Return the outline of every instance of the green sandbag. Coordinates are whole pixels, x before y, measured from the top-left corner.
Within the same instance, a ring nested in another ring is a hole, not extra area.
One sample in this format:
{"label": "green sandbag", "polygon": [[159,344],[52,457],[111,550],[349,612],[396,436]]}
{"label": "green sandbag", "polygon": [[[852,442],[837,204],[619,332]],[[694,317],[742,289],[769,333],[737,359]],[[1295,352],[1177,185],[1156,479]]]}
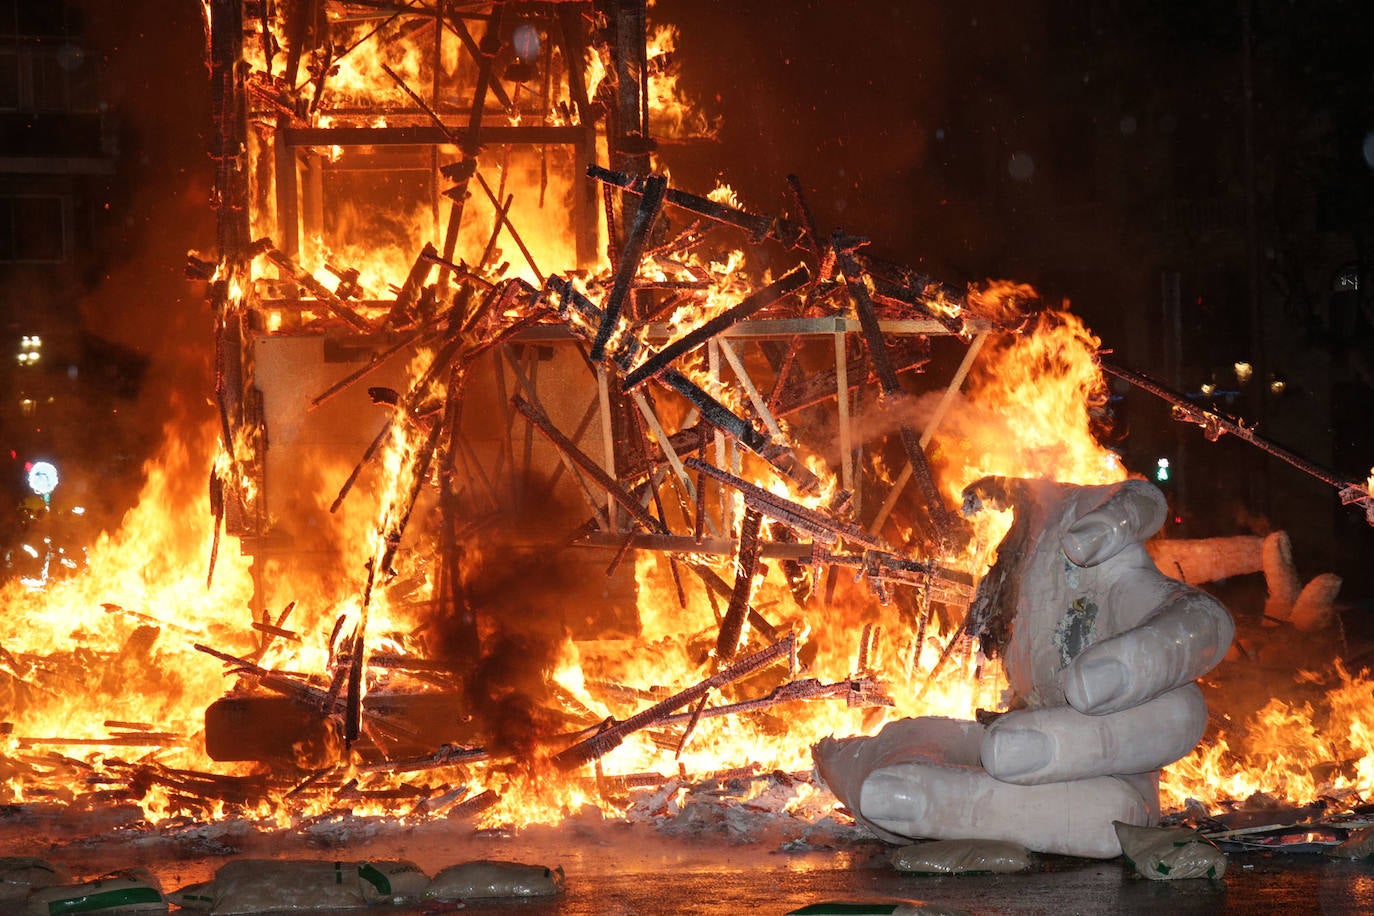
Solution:
{"label": "green sandbag", "polygon": [[1196,831],[1180,828],[1136,827],[1117,821],[1113,823],[1126,860],[1141,876],[1154,880],[1176,880],[1194,878],[1219,879],[1224,875],[1228,859],[1216,846]]}
{"label": "green sandbag", "polygon": [[79,884],[59,885],[32,891],[27,898],[26,916],[63,916],[67,914],[93,914],[97,916],[122,916],[126,914],[167,913],[169,908],[155,879],[145,872],[135,870],[107,876],[97,880]]}

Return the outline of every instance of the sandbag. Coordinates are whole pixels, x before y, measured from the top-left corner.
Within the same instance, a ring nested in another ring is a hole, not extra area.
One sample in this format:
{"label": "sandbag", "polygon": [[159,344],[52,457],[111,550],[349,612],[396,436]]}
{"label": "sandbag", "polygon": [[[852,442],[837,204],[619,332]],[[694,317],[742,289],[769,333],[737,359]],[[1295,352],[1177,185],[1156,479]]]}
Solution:
{"label": "sandbag", "polygon": [[1361,860],[1374,858],[1374,826],[1352,830],[1347,839],[1342,843],[1327,850],[1327,854],[1334,857]]}
{"label": "sandbag", "polygon": [[140,870],[133,870],[103,877],[97,880],[78,884],[57,885],[32,891],[28,896],[26,912],[29,916],[57,916],[70,913],[93,914],[97,916],[115,916],[121,914],[166,913],[169,909],[158,884],[152,876]]}
{"label": "sandbag", "polygon": [[265,911],[298,911],[362,908],[367,905],[356,871],[350,864],[341,862],[243,859],[227,863],[219,868],[212,884],[214,900],[211,911],[218,916],[259,913]]}
{"label": "sandbag", "polygon": [[369,903],[402,903],[419,900],[425,895],[430,885],[430,877],[414,863],[406,860],[387,860],[355,863],[364,897]]}
{"label": "sandbag", "polygon": [[997,840],[963,839],[935,841],[905,846],[898,849],[891,855],[891,862],[896,870],[903,873],[923,875],[942,875],[1021,872],[1031,868],[1030,853],[1020,844]]}
{"label": "sandbag", "polygon": [[786,916],[969,916],[967,911],[916,901],[830,901],[821,903],[811,904],[789,912]]}
{"label": "sandbag", "polygon": [[1181,828],[1138,827],[1120,822],[1113,822],[1126,860],[1141,876],[1154,880],[1175,880],[1193,878],[1221,878],[1226,871],[1227,858],[1215,845],[1195,831]]}
{"label": "sandbag", "polygon": [[187,886],[166,894],[167,902],[186,910],[205,912],[209,912],[213,909],[214,899],[214,881],[208,881]]}
{"label": "sandbag", "polygon": [[561,892],[564,884],[564,874],[561,867],[551,869],[543,866],[493,860],[478,860],[445,868],[436,874],[430,883],[425,897],[442,900],[478,899],[482,898],[551,896]]}
{"label": "sandbag", "polygon": [[0,901],[23,900],[31,891],[56,885],[72,884],[73,879],[69,872],[64,868],[35,857],[0,857]]}

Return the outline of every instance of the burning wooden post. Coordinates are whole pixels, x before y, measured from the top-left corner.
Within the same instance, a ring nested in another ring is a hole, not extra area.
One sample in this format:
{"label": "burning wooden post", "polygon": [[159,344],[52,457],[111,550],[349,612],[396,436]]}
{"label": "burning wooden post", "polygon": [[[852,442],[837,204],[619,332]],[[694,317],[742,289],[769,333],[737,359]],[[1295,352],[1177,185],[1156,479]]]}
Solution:
{"label": "burning wooden post", "polygon": [[[884,396],[893,401],[904,398],[906,394],[891,363],[867,284],[868,280],[851,253],[854,246],[863,242],[844,238],[838,232],[832,244],[838,253],[839,264],[852,297],[870,359]],[[937,540],[949,542],[962,524],[949,510],[936,485],[919,438],[908,422],[899,424],[901,440],[908,459],[908,463],[926,506]]]}
{"label": "burning wooden post", "polygon": [[623,721],[614,723],[592,736],[565,749],[554,756],[553,762],[559,769],[568,770],[596,760],[621,744],[626,736],[655,723],[671,712],[699,699],[708,692],[751,674],[782,657],[794,653],[796,646],[796,637],[790,634],[777,643],[743,658],[729,667]]}
{"label": "burning wooden post", "polygon": [[745,634],[744,626],[753,591],[753,581],[758,568],[760,556],[760,533],[762,514],[757,508],[751,507],[746,511],[740,527],[739,549],[736,561],[736,577],[725,616],[722,621],[716,645],[716,658],[722,662],[727,662],[733,658],[740,645]]}
{"label": "burning wooden post", "polygon": [[733,325],[774,304],[806,284],[810,278],[809,269],[803,264],[795,267],[770,284],[755,291],[738,304],[704,323],[646,358],[633,370],[627,374],[622,383],[623,391],[631,391],[648,378],[658,375],[670,362],[715,337]]}
{"label": "burning wooden post", "polygon": [[684,461],[685,466],[739,491],[747,505],[801,533],[808,534],[822,543],[834,546],[842,537],[845,541],[876,549],[883,547],[881,541],[854,525],[834,520],[821,513],[779,496],[694,458]]}
{"label": "burning wooden post", "polygon": [[644,190],[630,233],[620,254],[611,290],[605,302],[603,316],[591,343],[590,358],[594,361],[602,360],[606,347],[619,320],[622,307],[640,263],[651,230],[661,207],[668,180],[663,176],[651,175],[645,179]]}

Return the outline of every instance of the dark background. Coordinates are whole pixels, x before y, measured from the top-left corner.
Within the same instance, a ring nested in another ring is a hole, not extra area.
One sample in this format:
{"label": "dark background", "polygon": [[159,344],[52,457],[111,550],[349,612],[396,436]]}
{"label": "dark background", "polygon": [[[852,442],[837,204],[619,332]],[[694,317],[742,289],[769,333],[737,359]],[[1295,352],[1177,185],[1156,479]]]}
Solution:
{"label": "dark background", "polygon": [[[1362,480],[1374,463],[1369,252],[1374,175],[1374,90],[1369,43],[1374,14],[1363,2],[1263,0],[1177,4],[1130,2],[921,3],[701,2],[659,0],[650,18],[678,24],[683,85],[722,124],[718,142],[664,140],[661,153],[685,187],[725,178],[755,212],[787,209],[786,174],[800,175],[820,227],[864,234],[881,253],[955,283],[1001,278],[1030,282],[1052,301],[1069,300],[1121,362],[1258,426],[1258,432],[1348,479]],[[185,252],[213,248],[208,84],[198,3],[6,2],[0,8],[0,464],[15,495],[27,459],[56,456],[82,499],[113,520],[137,492],[140,464],[170,431],[211,417],[211,322],[201,291],[181,276]],[[1173,534],[1195,537],[1289,529],[1304,577],[1331,570],[1347,577],[1346,599],[1359,603],[1374,593],[1373,534],[1357,508],[1341,508],[1335,490],[1230,437],[1209,444],[1197,429],[1174,423],[1158,399],[1117,386],[1113,408],[1128,466],[1149,475],[1160,456],[1172,462]],[[19,367],[11,356],[32,333],[44,336],[42,361]],[[1243,385],[1230,367],[1240,359],[1255,365],[1254,379]]]}

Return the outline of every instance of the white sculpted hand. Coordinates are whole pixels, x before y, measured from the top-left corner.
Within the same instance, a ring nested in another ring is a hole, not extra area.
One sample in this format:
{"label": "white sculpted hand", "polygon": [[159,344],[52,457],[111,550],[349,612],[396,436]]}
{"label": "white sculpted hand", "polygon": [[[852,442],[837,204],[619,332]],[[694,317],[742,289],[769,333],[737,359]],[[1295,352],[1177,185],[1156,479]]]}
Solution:
{"label": "white sculpted hand", "polygon": [[1206,727],[1206,707],[1194,681],[1218,663],[1229,647],[1234,627],[1228,612],[1210,596],[1159,573],[1141,543],[1161,527],[1168,507],[1158,490],[1141,480],[1100,487],[1079,487],[1038,480],[986,478],[965,490],[966,506],[976,508],[985,502],[1016,506],[1017,519],[971,611],[989,622],[994,644],[1004,656],[1010,687],[1026,708],[1007,713],[989,727],[933,718],[894,723],[876,737],[820,742],[814,751],[823,776],[858,817],[893,840],[918,837],[1011,839],[1042,851],[1105,857],[1119,853],[1111,820],[1145,825],[1158,817],[1157,770],[1191,751]]}

